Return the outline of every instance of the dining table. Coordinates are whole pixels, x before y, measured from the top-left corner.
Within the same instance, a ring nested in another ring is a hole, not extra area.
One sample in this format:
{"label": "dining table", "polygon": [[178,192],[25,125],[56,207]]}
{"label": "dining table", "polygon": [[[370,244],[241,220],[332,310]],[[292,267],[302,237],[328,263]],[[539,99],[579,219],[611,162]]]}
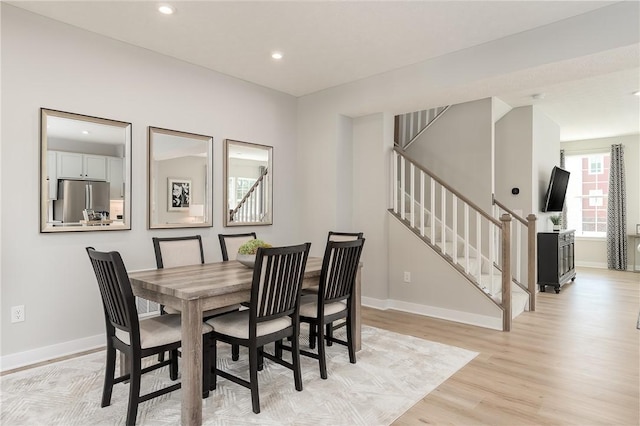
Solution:
{"label": "dining table", "polygon": [[[204,311],[231,306],[250,301],[250,292],[252,284],[253,270],[235,260],[210,263],[186,266],[130,272],[129,277],[134,295],[179,310],[181,314],[181,332],[182,336],[181,361],[181,425],[188,426],[202,424],[202,386],[203,370],[202,347],[203,341],[201,331]],[[350,316],[353,330],[353,337],[357,352],[361,347],[361,277],[362,263],[356,277]],[[308,257],[302,287],[307,288],[318,285],[323,259],[319,257]]]}

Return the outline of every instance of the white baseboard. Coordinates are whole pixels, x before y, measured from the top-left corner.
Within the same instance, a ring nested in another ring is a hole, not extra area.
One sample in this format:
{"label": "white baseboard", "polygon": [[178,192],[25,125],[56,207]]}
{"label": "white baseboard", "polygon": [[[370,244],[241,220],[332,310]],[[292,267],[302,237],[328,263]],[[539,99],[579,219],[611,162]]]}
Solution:
{"label": "white baseboard", "polygon": [[0,371],[6,371],[69,355],[105,346],[105,335],[101,334],[58,344],[43,347],[27,351],[7,355],[0,357]]}
{"label": "white baseboard", "polygon": [[395,300],[384,300],[365,297],[362,297],[362,305],[382,310],[392,309],[410,313],[452,321],[497,330],[502,330],[502,317],[492,317],[436,307]]}
{"label": "white baseboard", "polygon": [[590,268],[607,269],[608,267],[606,263],[596,262],[588,262],[576,261],[575,264],[576,267],[586,267]]}

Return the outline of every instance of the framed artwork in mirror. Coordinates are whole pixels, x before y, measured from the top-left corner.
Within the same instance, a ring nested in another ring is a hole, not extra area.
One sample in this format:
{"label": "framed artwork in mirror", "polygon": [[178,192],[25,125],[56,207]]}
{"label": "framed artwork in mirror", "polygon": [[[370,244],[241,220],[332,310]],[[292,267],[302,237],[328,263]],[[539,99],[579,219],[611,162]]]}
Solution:
{"label": "framed artwork in mirror", "polygon": [[148,127],[148,229],[172,228],[211,227],[213,202],[212,191],[213,138],[209,136],[155,127]]}
{"label": "framed artwork in mirror", "polygon": [[269,146],[227,139],[224,145],[223,153],[224,157],[224,175],[225,179],[224,192],[224,226],[272,225],[273,221],[273,199],[272,186],[273,166],[272,162],[273,148]]}
{"label": "framed artwork in mirror", "polygon": [[168,178],[168,194],[169,200],[167,203],[169,211],[184,211],[189,209],[190,203],[191,184],[191,180],[182,178]]}
{"label": "framed artwork in mirror", "polygon": [[[131,123],[44,108],[40,108],[40,129],[40,233],[57,232],[108,231],[131,229],[131,202],[130,198],[131,176]],[[85,211],[99,213],[101,218],[109,218],[97,226],[88,226]]]}

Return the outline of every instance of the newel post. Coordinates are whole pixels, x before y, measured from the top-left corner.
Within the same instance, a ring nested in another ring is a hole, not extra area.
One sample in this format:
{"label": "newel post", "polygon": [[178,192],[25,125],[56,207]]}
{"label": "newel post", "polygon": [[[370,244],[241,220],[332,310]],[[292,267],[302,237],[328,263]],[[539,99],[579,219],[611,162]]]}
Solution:
{"label": "newel post", "polygon": [[537,217],[533,214],[529,214],[527,217],[528,225],[527,223],[528,235],[528,251],[527,255],[528,261],[528,289],[530,294],[529,299],[529,311],[536,311],[536,274],[537,270],[536,263],[536,255],[537,233],[536,226]]}
{"label": "newel post", "polygon": [[500,218],[502,225],[502,257],[501,261],[502,267],[502,305],[504,309],[503,314],[503,331],[510,331],[512,318],[511,297],[511,263],[510,259],[511,249],[510,223],[512,219],[509,214],[503,214]]}

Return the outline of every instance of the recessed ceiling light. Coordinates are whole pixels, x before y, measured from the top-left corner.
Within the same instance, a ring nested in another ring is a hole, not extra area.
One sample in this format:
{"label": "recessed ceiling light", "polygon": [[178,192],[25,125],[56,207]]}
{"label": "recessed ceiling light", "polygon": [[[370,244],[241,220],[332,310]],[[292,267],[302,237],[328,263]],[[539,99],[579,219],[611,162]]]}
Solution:
{"label": "recessed ceiling light", "polygon": [[640,90],[638,91],[633,92],[633,95],[640,96]]}
{"label": "recessed ceiling light", "polygon": [[87,135],[91,132],[88,132],[90,131],[84,130],[83,129],[82,134]]}
{"label": "recessed ceiling light", "polygon": [[170,15],[174,13],[175,11],[175,10],[172,6],[168,5],[161,5],[158,9],[159,12],[166,15]]}
{"label": "recessed ceiling light", "polygon": [[278,51],[271,53],[271,57],[274,59],[279,60],[283,58],[283,54],[280,52],[276,52]]}

